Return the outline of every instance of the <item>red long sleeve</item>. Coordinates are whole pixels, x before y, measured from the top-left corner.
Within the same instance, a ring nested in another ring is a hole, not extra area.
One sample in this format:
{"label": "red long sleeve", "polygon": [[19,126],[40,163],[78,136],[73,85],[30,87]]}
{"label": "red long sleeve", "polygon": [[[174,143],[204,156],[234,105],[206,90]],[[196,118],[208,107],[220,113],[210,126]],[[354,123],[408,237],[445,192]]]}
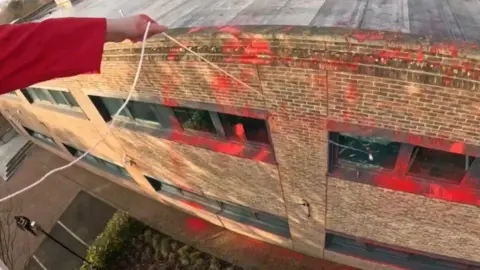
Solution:
{"label": "red long sleeve", "polygon": [[106,33],[106,20],[102,18],[62,18],[58,19],[51,19],[38,23],[30,23],[14,25],[0,25],[0,94],[32,85],[39,82],[61,77],[65,77],[88,73],[99,73]]}

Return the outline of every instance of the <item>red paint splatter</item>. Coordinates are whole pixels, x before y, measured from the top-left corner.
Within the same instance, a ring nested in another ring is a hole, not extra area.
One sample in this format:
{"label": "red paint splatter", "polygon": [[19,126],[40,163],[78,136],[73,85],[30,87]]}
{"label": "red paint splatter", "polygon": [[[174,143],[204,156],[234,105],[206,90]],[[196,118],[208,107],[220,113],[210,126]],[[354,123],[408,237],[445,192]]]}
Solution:
{"label": "red paint splatter", "polygon": [[193,208],[201,210],[205,208],[201,205],[201,204],[187,200],[183,200],[182,202],[187,205]]}
{"label": "red paint splatter", "polygon": [[197,232],[202,232],[208,229],[209,225],[207,222],[202,219],[194,217],[188,217],[185,222],[186,226],[186,228],[192,231]]}
{"label": "red paint splatter", "polygon": [[198,32],[207,28],[208,27],[195,27],[191,28],[188,32],[189,33],[193,33]]}
{"label": "red paint splatter", "polygon": [[241,29],[237,27],[231,26],[223,26],[218,28],[218,30],[221,32],[229,33],[236,36],[237,34],[238,36],[241,32]]}
{"label": "red paint splatter", "polygon": [[359,95],[357,87],[357,82],[352,80],[348,85],[346,92],[346,98],[347,102],[351,104],[357,102]]}
{"label": "red paint splatter", "polygon": [[362,43],[366,41],[374,41],[385,40],[385,36],[384,33],[377,31],[368,31],[358,30],[354,30],[351,35],[351,36],[359,42]]}
{"label": "red paint splatter", "polygon": [[463,154],[465,153],[465,143],[455,142],[450,147],[449,151],[454,153]]}
{"label": "red paint splatter", "polygon": [[401,49],[391,49],[389,50],[383,50],[378,52],[374,52],[374,55],[388,60],[393,59],[397,59],[410,60],[414,59],[412,57],[412,53],[408,52],[401,51]]}
{"label": "red paint splatter", "polygon": [[420,191],[420,188],[415,181],[413,181],[410,177],[406,177],[400,178],[396,176],[392,175],[384,174],[379,174],[374,177],[374,183],[379,186],[381,187],[390,189],[398,191],[402,191],[412,193],[416,193]]}
{"label": "red paint splatter", "polygon": [[450,56],[457,57],[459,53],[459,49],[456,45],[452,44],[438,43],[440,44],[435,44],[431,46],[430,51],[430,53],[435,54],[440,54],[444,53]]}
{"label": "red paint splatter", "polygon": [[180,106],[179,105],[178,101],[172,98],[164,97],[162,101],[162,104],[166,106],[176,107]]}
{"label": "red paint splatter", "polygon": [[424,61],[423,50],[423,46],[420,46],[417,53],[417,61],[422,62]]}

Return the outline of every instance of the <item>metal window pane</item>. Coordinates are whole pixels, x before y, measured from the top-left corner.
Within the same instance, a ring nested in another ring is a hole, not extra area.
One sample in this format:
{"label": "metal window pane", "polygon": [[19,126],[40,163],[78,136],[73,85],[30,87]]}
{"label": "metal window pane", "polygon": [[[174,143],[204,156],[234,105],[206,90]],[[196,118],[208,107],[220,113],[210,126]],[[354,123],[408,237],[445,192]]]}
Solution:
{"label": "metal window pane", "polygon": [[117,166],[117,165],[102,159],[101,158],[102,162],[107,169],[115,173],[119,173],[120,171],[119,166]]}
{"label": "metal window pane", "polygon": [[[366,167],[381,167],[391,169],[394,167],[401,147],[401,143],[393,142],[377,137],[371,137],[355,136],[347,134],[339,134],[338,141],[340,145],[338,158],[343,161]],[[368,152],[374,159],[370,160]]]}
{"label": "metal window pane", "polygon": [[[124,99],[117,99],[113,98],[101,97],[101,99],[111,116],[113,116],[118,110],[122,106],[123,100]],[[126,117],[129,117],[128,113],[124,110],[118,114]]]}
{"label": "metal window pane", "polygon": [[143,102],[135,101],[130,101],[127,106],[129,111],[133,117],[134,118],[140,120],[151,122],[156,123],[154,124],[159,124],[159,122],[152,108],[153,104]]}
{"label": "metal window pane", "polygon": [[67,100],[64,96],[61,91],[57,91],[51,90],[49,92],[57,104],[61,105],[65,105],[69,106],[69,104]]}
{"label": "metal window pane", "polygon": [[30,89],[26,90],[30,93],[30,95],[36,96],[38,99],[39,100],[49,102],[51,103],[51,100],[48,93],[47,94],[46,90],[37,88],[32,88],[34,89]]}
{"label": "metal window pane", "polygon": [[98,164],[98,163],[97,159],[93,156],[89,154],[88,154],[83,158],[86,160],[92,163],[93,164]]}
{"label": "metal window pane", "polygon": [[75,107],[79,107],[79,105],[76,101],[72,94],[69,92],[63,92],[63,94],[66,99],[70,105],[70,106]]}
{"label": "metal window pane", "polygon": [[288,223],[286,219],[278,216],[267,213],[260,212],[256,212],[255,215],[258,220],[264,223],[269,224],[272,226],[278,227],[282,227],[287,228],[289,227]]}
{"label": "metal window pane", "polygon": [[239,217],[242,217],[251,219],[256,220],[255,214],[254,213],[251,209],[244,207],[230,204],[222,202],[222,212],[228,213]]}
{"label": "metal window pane", "polygon": [[167,184],[163,182],[161,182],[161,188],[160,192],[165,193],[168,195],[181,196],[179,197],[183,196],[182,192],[179,188],[172,185]]}
{"label": "metal window pane", "polygon": [[217,201],[197,194],[185,191],[184,190],[183,194],[186,199],[193,202],[198,203],[209,208],[212,210],[220,211],[222,209],[221,208]]}

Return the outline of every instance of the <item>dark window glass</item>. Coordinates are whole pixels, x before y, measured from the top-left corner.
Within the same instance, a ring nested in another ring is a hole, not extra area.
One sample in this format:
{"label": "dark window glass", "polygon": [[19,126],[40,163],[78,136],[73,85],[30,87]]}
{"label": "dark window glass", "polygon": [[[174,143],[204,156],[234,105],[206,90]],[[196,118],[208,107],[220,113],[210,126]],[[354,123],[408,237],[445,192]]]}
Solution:
{"label": "dark window glass", "polygon": [[67,100],[70,105],[75,107],[79,107],[79,105],[76,101],[72,94],[69,92],[63,92],[63,94]]}
{"label": "dark window glass", "polygon": [[215,129],[213,123],[211,119],[208,111],[186,108],[172,108],[174,113],[182,127],[186,129],[191,129],[204,132],[215,133]]}
{"label": "dark window glass", "polygon": [[238,116],[229,114],[218,113],[221,122],[226,134],[227,138],[235,139],[237,134],[242,132],[242,127],[245,136],[247,140],[252,141],[269,144],[269,138],[265,122],[264,120],[245,117]]}
{"label": "dark window glass", "polygon": [[44,101],[52,103],[51,102],[51,101],[46,91],[46,90],[36,88],[32,88],[27,90],[30,94],[31,96],[35,96],[40,100]]}
{"label": "dark window glass", "polygon": [[162,182],[162,187],[161,191],[165,193],[167,193],[175,195],[182,196],[182,190],[177,187]]}
{"label": "dark window glass", "polygon": [[32,95],[27,89],[21,89],[22,94],[23,94],[30,103],[32,103],[36,100],[37,100],[36,96]]}
{"label": "dark window glass", "polygon": [[154,190],[159,191],[160,191],[162,187],[162,183],[161,183],[155,179],[150,177],[146,176],[147,181],[151,184],[154,189]]}
{"label": "dark window glass", "polygon": [[[110,114],[113,117],[118,110],[122,105],[124,101],[123,99],[118,99],[105,97],[101,97],[101,99],[107,110]],[[126,116],[124,117],[129,117],[129,115],[126,111],[125,109],[121,111],[119,115]]]}
{"label": "dark window glass", "polygon": [[223,212],[226,212],[232,214],[236,216],[249,218],[252,219],[256,219],[254,211],[244,207],[230,204],[222,202],[222,206]]}
{"label": "dark window glass", "polygon": [[262,222],[270,224],[274,226],[284,227],[288,227],[288,223],[285,218],[279,217],[271,214],[260,212],[256,212],[255,215],[258,220]]}
{"label": "dark window glass", "polygon": [[49,92],[57,104],[64,105],[70,106],[67,100],[61,91],[49,91]]}
{"label": "dark window glass", "polygon": [[138,119],[151,122],[158,123],[158,120],[154,112],[153,104],[146,103],[144,102],[134,101],[130,101],[127,105],[127,107],[132,116],[136,119]]}
{"label": "dark window glass", "polygon": [[[339,146],[338,147],[338,158],[343,161],[350,162],[364,166],[371,167],[381,167],[390,169],[394,168],[397,159],[401,144],[397,142],[393,142],[376,137],[370,137],[356,136],[344,134],[339,134],[338,139]],[[371,160],[368,153],[370,153],[373,159]]]}
{"label": "dark window glass", "polygon": [[79,150],[76,149],[68,145],[64,144],[63,144],[65,147],[69,152],[72,156],[76,156],[79,151]]}
{"label": "dark window glass", "polygon": [[424,177],[432,177],[439,178],[459,184],[463,177],[475,158],[471,157],[467,157],[464,155],[421,147],[415,147],[414,152],[413,150],[411,164],[409,172]]}
{"label": "dark window glass", "polygon": [[94,164],[97,164],[102,165],[100,164],[99,164],[97,159],[93,156],[89,154],[88,154],[83,158],[86,160]]}

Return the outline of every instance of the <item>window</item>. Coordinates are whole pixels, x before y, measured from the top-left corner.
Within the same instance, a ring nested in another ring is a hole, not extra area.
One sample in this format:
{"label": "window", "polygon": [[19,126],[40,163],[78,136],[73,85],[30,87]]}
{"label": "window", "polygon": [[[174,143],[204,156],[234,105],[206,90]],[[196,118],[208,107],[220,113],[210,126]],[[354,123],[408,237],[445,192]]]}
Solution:
{"label": "window", "polygon": [[183,196],[182,191],[181,189],[154,178],[153,177],[145,176],[148,181],[157,192],[162,193],[168,196],[171,196],[176,198],[181,197]]}
{"label": "window", "polygon": [[[435,181],[457,185],[461,182],[473,163],[476,157],[454,153],[396,142],[377,137],[372,137],[356,136],[344,133],[330,133],[329,156],[329,170],[337,172],[345,177],[354,177],[351,169],[376,169],[381,168],[390,170],[390,173],[396,174],[401,178],[405,173],[416,178],[426,178]],[[398,171],[394,171],[395,166],[400,155],[407,166],[399,166]],[[361,180],[368,181],[365,177]],[[353,165],[349,167],[343,165]],[[359,179],[358,172],[356,178]]]}
{"label": "window", "polygon": [[21,91],[30,103],[41,102],[46,102],[55,105],[67,107],[79,107],[79,105],[71,94],[70,92],[55,90],[44,89],[38,88],[34,88],[30,87],[30,88],[21,89]]}
{"label": "window", "polygon": [[222,210],[219,214],[220,215],[238,222],[250,225],[258,228],[262,230],[288,238],[290,237],[289,225],[286,219],[275,215],[259,211],[254,210],[246,207],[229,203],[221,202]]}
{"label": "window", "polygon": [[28,132],[30,136],[34,137],[34,138],[44,142],[44,143],[48,144],[52,146],[58,147],[58,146],[52,138],[41,133],[37,132],[25,127],[22,127]]}
{"label": "window", "polygon": [[408,269],[423,270],[440,270],[463,269],[480,269],[472,265],[469,265],[458,262],[443,259],[433,258],[428,256],[392,249],[394,248],[381,247],[377,244],[365,243],[349,238],[337,235],[327,232],[326,239],[325,249],[343,254],[389,264]]}
{"label": "window", "polygon": [[182,189],[172,185],[148,176],[145,176],[154,189],[158,192],[173,198],[176,199],[182,199],[188,202],[191,202],[202,206],[204,210],[207,210],[211,212],[215,212],[221,209],[217,201],[208,198]]}
{"label": "window", "polygon": [[[125,168],[122,167],[110,162],[92,155],[91,154],[87,154],[83,159],[85,161],[98,168],[121,177],[130,181],[131,177]],[[73,147],[69,145],[64,144],[64,145],[71,154],[75,157],[79,157],[85,153],[86,152],[84,152]]]}
{"label": "window", "polygon": [[208,111],[188,108],[179,107],[177,108],[173,108],[173,111],[181,126],[185,129],[187,129],[199,131],[211,133],[215,133],[216,130],[211,119]]}
{"label": "window", "polygon": [[215,200],[201,195],[186,191],[151,177],[145,176],[155,190],[158,192],[176,199],[180,199],[197,204],[202,206],[204,210],[209,211],[213,213],[236,221],[240,223],[247,224],[272,233],[285,237],[290,237],[289,226],[286,219],[278,216],[263,212],[258,211],[242,206]]}
{"label": "window", "polygon": [[[130,100],[126,107],[119,113],[119,115],[134,121],[146,122],[152,124],[160,125],[161,120],[158,112],[156,108],[162,106],[162,105],[131,100]],[[102,116],[106,122],[109,122],[125,101],[124,99],[104,97],[94,96],[90,96],[90,98],[99,111]]]}
{"label": "window", "polygon": [[469,156],[421,147],[418,146],[414,148],[410,162],[409,173],[423,177],[431,177],[436,178],[454,183],[459,185],[475,158]]}
{"label": "window", "polygon": [[264,120],[244,117],[229,114],[219,113],[219,117],[225,132],[227,138],[232,139],[238,139],[239,136],[245,136],[246,140],[262,143],[269,144],[269,138],[265,122]]}
{"label": "window", "polygon": [[[368,137],[358,136],[342,133],[334,134],[335,139],[340,145],[335,148],[338,149],[337,156],[339,160],[347,163],[351,163],[365,167],[382,168],[393,169],[395,165],[400,149],[401,143],[393,142],[376,137]],[[369,153],[374,158],[370,159]]]}

